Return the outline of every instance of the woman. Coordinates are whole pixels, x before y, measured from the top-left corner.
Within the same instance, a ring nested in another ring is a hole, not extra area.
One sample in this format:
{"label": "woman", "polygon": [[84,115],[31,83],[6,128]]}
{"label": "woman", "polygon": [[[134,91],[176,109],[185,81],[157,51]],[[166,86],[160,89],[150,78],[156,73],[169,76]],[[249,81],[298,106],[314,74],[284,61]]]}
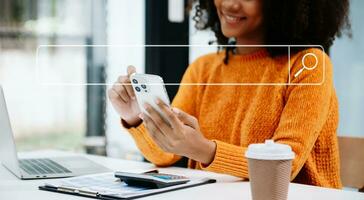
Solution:
{"label": "woman", "polygon": [[[129,66],[127,76],[120,76],[116,83],[107,93],[114,107],[120,115],[124,127],[128,129],[145,158],[158,166],[168,166],[180,160],[182,156],[189,158],[188,167],[248,178],[247,160],[244,155],[248,145],[252,143],[261,143],[268,139],[291,146],[296,155],[292,168],[291,179],[295,182],[327,187],[340,188],[339,157],[336,131],[338,124],[338,105],[333,84],[332,65],[329,58],[321,49],[311,48],[291,48],[290,57],[286,48],[250,48],[238,46],[199,58],[189,66],[184,75],[181,86],[172,104],[173,110],[160,101],[156,100],[159,106],[168,117],[171,123],[170,127],[151,106],[146,104],[145,107],[149,114],[140,113],[128,76],[136,70]],[[200,0],[195,19],[197,28],[212,28],[219,44],[228,44],[229,40],[234,39],[237,45],[280,45],[284,44],[297,45],[322,45],[326,50],[331,46],[336,36],[340,35],[342,29],[351,27],[348,21],[348,0],[289,0],[285,1],[265,0],[224,0],[206,1]],[[214,85],[210,83],[279,83],[275,85],[263,84],[247,85],[230,84],[224,85]],[[317,65],[315,69],[301,71],[303,57],[305,65]],[[204,10],[207,14],[207,22],[202,15]],[[203,84],[184,84],[186,83],[205,83]]]}

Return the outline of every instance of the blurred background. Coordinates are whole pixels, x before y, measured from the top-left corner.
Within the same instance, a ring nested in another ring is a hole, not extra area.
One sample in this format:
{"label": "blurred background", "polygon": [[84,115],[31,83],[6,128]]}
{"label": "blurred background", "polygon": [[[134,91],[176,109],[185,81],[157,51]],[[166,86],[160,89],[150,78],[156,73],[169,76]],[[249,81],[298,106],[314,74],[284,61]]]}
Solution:
{"label": "blurred background", "polygon": [[[210,31],[196,31],[192,17],[194,10],[188,9],[188,2],[180,0],[38,0],[0,0],[0,82],[4,88],[10,116],[17,145],[19,151],[46,149],[57,149],[98,154],[127,159],[139,160],[143,159],[127,132],[121,128],[120,120],[105,96],[108,86],[91,83],[113,83],[117,76],[125,73],[127,65],[132,64],[136,66],[138,71],[159,74],[164,77],[166,82],[179,82],[187,66],[198,56],[215,49],[194,47],[176,49],[172,52],[161,49],[152,49],[142,47],[126,48],[121,45],[168,44],[199,44],[206,45],[215,38]],[[351,17],[353,33],[353,39],[345,37],[337,39],[330,51],[330,55],[334,64],[335,84],[340,105],[340,123],[338,135],[364,137],[364,81],[362,77],[364,73],[364,25],[362,27],[364,0],[351,0]],[[172,99],[177,89],[176,86],[168,86],[168,92]],[[43,83],[65,81],[69,84],[38,84]],[[38,49],[39,45],[75,45],[73,46],[45,46]],[[38,70],[36,63],[36,58],[40,65]],[[42,73],[37,73],[41,69]]]}

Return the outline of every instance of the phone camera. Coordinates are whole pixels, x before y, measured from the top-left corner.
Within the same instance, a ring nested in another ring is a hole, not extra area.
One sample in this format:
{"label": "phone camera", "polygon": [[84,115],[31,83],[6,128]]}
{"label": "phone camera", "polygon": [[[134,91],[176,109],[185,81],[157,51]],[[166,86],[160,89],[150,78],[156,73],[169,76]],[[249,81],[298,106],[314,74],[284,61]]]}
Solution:
{"label": "phone camera", "polygon": [[134,79],[131,81],[135,84],[138,84],[138,81],[135,79]]}
{"label": "phone camera", "polygon": [[144,89],[146,89],[146,85],[142,84],[141,87]]}
{"label": "phone camera", "polygon": [[138,87],[135,87],[135,89],[138,93],[139,92],[142,90]]}

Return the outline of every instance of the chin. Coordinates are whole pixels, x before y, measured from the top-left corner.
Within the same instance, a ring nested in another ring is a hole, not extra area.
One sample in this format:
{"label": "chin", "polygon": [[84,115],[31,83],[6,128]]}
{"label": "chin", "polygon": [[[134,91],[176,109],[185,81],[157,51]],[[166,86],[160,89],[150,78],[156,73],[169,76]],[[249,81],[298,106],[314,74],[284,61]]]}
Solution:
{"label": "chin", "polygon": [[230,38],[236,38],[244,34],[241,33],[241,31],[234,30],[230,30],[222,29],[222,32],[225,37]]}

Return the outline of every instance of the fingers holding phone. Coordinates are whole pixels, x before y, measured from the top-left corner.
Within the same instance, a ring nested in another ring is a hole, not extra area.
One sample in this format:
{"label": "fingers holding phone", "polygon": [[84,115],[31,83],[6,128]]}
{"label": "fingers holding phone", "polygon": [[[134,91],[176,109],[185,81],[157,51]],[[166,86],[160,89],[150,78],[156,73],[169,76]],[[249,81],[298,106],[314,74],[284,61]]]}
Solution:
{"label": "fingers holding phone", "polygon": [[145,110],[144,105],[147,103],[160,113],[164,120],[168,122],[166,118],[163,114],[160,109],[156,104],[156,100],[159,99],[165,103],[165,104],[170,105],[170,101],[167,93],[163,79],[160,76],[151,74],[141,74],[135,73],[130,76],[130,77],[135,95],[140,109],[143,113],[149,113]]}
{"label": "fingers holding phone", "polygon": [[135,67],[129,66],[127,69],[127,75],[119,76],[117,80],[112,87],[108,91],[108,96],[114,108],[123,120],[131,126],[134,126],[142,120],[138,116],[140,112],[131,83],[130,79],[130,75],[136,72]]}
{"label": "fingers holding phone", "polygon": [[136,73],[136,70],[134,66],[128,66],[127,71],[127,75],[128,73],[126,83],[127,83],[129,84],[125,85],[125,88],[129,96],[132,100],[133,100],[137,99],[135,98],[135,94],[132,87],[130,79],[130,76],[135,73]]}

